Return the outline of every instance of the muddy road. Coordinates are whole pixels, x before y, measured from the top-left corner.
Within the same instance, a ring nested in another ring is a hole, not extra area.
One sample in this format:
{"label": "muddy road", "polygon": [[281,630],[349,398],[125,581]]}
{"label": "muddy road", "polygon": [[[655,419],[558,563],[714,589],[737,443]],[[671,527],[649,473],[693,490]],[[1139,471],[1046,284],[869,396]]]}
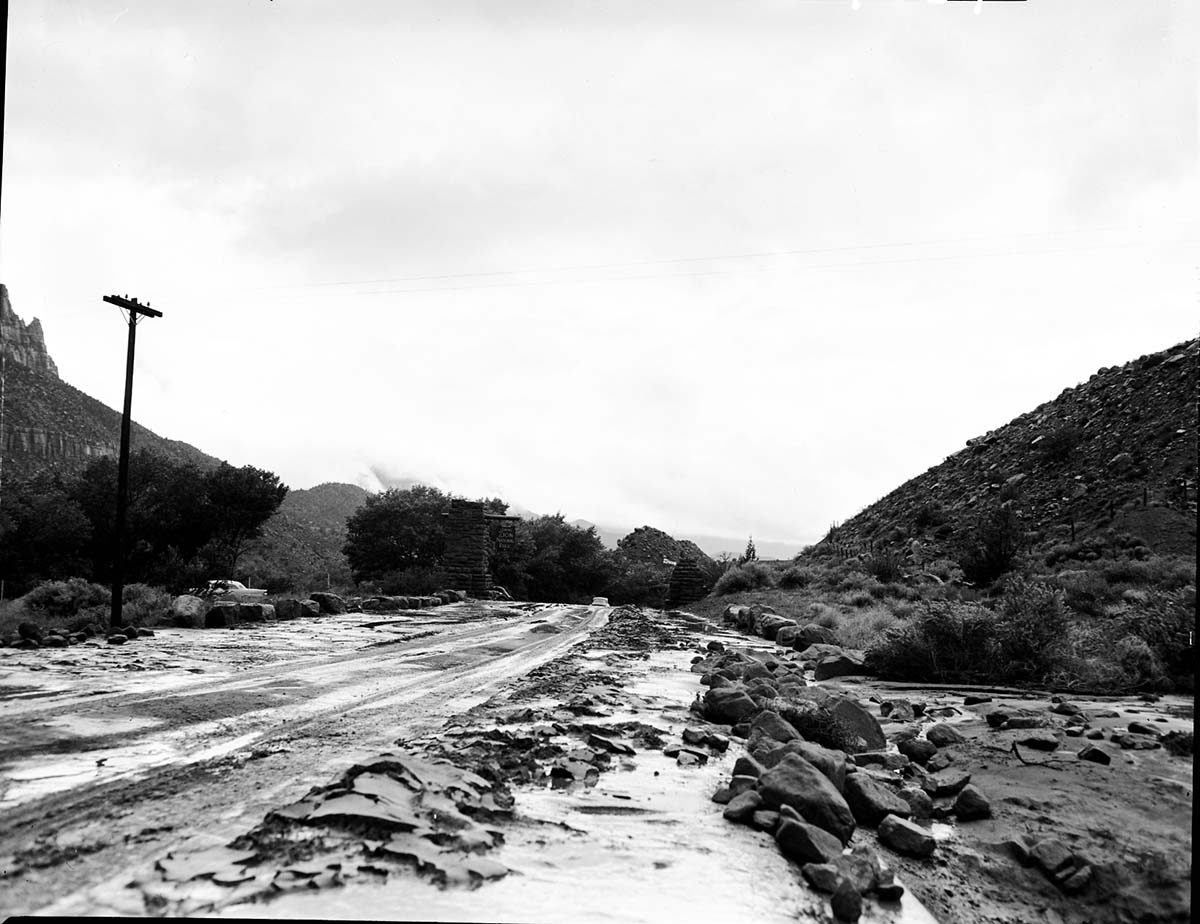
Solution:
{"label": "muddy road", "polygon": [[457,604],[421,613],[374,617],[354,614],[301,622],[261,624],[232,631],[158,629],[155,637],[117,648],[96,642],[51,653],[4,650],[0,667],[0,852],[6,869],[0,909],[8,913],[32,912],[152,860],[193,836],[232,837],[256,823],[268,809],[297,797],[364,755],[390,745],[397,737],[424,734],[565,651],[607,620],[608,608]]}

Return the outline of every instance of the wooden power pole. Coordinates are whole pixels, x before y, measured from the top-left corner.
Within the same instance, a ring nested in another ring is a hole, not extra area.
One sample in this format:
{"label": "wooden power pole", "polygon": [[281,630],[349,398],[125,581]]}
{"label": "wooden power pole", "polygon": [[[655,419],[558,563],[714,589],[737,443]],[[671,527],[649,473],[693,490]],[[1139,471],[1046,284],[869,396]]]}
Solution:
{"label": "wooden power pole", "polygon": [[125,547],[125,527],[127,504],[129,454],[130,450],[131,406],[136,330],[140,317],[161,317],[163,313],[126,296],[109,295],[103,297],[103,301],[116,305],[128,312],[128,338],[123,415],[122,419],[118,476],[114,558],[111,605],[110,627],[115,628],[123,625],[122,606],[124,583]]}

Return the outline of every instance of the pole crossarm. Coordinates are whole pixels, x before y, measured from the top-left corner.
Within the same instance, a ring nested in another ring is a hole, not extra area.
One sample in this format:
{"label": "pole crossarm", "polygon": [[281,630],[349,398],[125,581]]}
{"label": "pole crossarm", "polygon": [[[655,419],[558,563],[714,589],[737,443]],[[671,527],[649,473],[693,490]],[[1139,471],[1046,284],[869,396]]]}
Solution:
{"label": "pole crossarm", "polygon": [[138,302],[136,298],[131,299],[126,296],[107,295],[103,297],[103,301],[112,304],[116,305],[130,312],[135,315],[143,315],[151,317],[162,317],[162,312],[151,308],[148,303],[144,305]]}

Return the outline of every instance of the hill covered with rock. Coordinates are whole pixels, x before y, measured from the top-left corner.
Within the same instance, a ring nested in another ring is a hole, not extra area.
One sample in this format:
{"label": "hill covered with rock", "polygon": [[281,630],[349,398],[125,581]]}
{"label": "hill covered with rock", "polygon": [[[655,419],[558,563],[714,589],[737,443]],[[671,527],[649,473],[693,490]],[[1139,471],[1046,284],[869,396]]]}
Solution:
{"label": "hill covered with rock", "polygon": [[953,555],[966,534],[999,510],[1010,511],[1022,530],[1026,546],[1040,551],[1062,543],[1082,543],[1099,533],[1120,537],[1149,553],[1196,555],[1197,372],[1200,365],[1200,340],[1190,340],[1117,366],[1099,369],[1090,379],[1000,427],[968,441],[964,448],[834,528],[810,552],[847,554],[871,549],[899,551],[917,562]]}

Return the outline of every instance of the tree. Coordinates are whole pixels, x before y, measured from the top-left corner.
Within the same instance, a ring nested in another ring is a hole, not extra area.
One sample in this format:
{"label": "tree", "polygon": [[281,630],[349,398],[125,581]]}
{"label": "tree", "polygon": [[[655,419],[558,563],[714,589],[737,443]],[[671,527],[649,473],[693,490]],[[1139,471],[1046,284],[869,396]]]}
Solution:
{"label": "tree", "polygon": [[758,560],[755,546],[752,537],[750,537],[745,551],[739,560],[739,565],[750,561]]}
{"label": "tree", "polygon": [[416,567],[430,567],[438,563],[444,550],[445,536],[444,513],[448,512],[451,499],[436,488],[418,485],[406,489],[391,489],[370,497],[347,521],[347,538],[344,549],[355,581],[379,580],[390,574]]}
{"label": "tree", "polygon": [[0,515],[0,576],[5,582],[7,596],[19,596],[44,580],[71,576],[88,577],[91,571],[89,551],[91,526],[83,511],[70,494],[68,485],[58,473],[47,472],[35,475],[25,481],[6,485]]}
{"label": "tree", "polygon": [[593,526],[585,530],[566,522],[560,513],[518,523],[518,535],[526,533],[526,549],[531,547],[532,553],[522,570],[527,577],[527,597],[535,601],[572,603],[587,602],[601,592],[612,576],[614,570],[611,556],[604,547]]}
{"label": "tree", "polygon": [[223,462],[218,468],[208,473],[205,480],[205,493],[207,500],[210,537],[206,546],[207,558],[216,569],[227,576],[232,574],[246,542],[261,535],[263,525],[278,509],[290,489],[273,473],[250,466],[236,468]]}
{"label": "tree", "polygon": [[988,586],[1012,568],[1024,543],[1024,533],[1019,519],[1011,506],[1002,505],[981,514],[974,528],[961,543],[958,555],[958,561],[966,580],[980,587]]}

